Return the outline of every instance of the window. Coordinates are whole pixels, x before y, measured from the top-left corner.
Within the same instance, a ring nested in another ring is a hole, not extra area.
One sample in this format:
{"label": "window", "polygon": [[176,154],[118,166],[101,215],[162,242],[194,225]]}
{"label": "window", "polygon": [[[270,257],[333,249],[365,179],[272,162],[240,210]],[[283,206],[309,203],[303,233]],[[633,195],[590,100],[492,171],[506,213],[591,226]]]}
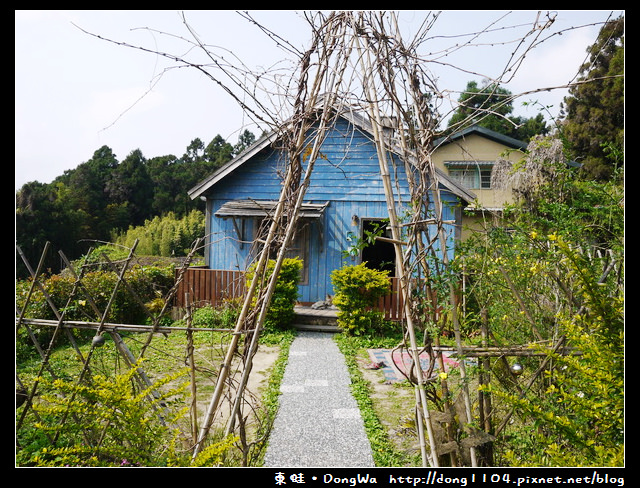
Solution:
{"label": "window", "polygon": [[[300,283],[298,284],[304,285],[309,283],[309,259],[310,235],[309,228],[311,224],[310,220],[302,218],[298,220],[297,228],[291,242],[286,250],[285,257],[290,258],[299,257],[303,262],[303,268],[301,272]],[[254,223],[254,242],[259,243],[266,235],[272,219],[268,218],[261,219],[257,218]],[[277,255],[276,253],[277,249],[275,247],[269,251],[269,259],[276,259]],[[263,247],[259,244],[259,248]]]}
{"label": "window", "polygon": [[490,189],[491,187],[491,169],[481,169],[480,172],[480,188],[483,189]]}
{"label": "window", "polygon": [[453,180],[468,189],[491,189],[491,181],[492,163],[482,162],[484,163],[476,163],[468,162],[448,162],[444,164],[449,168],[449,175]]}
{"label": "window", "polygon": [[476,182],[476,170],[463,170],[457,169],[455,170],[450,170],[450,175],[454,181],[469,189],[473,189],[477,187]]}
{"label": "window", "polygon": [[299,257],[303,262],[303,268],[301,272],[300,283],[302,285],[309,284],[309,250],[310,244],[309,239],[310,231],[309,233],[310,222],[301,218],[298,223],[298,228],[288,248],[287,247],[286,257],[291,258]]}

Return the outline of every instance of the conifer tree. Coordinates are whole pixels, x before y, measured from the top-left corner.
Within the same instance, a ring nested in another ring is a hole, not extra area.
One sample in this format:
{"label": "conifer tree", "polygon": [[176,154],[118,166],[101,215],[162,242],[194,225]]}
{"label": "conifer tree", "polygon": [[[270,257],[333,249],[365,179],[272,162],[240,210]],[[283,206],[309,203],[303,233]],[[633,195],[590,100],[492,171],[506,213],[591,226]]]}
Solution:
{"label": "conifer tree", "polygon": [[578,82],[570,90],[570,96],[565,99],[565,117],[563,123],[563,134],[570,145],[573,157],[580,162],[588,175],[596,179],[603,180],[610,178],[622,159],[616,155],[621,153],[624,146],[624,16],[606,24],[601,30],[595,43],[588,48],[589,58],[581,67]]}

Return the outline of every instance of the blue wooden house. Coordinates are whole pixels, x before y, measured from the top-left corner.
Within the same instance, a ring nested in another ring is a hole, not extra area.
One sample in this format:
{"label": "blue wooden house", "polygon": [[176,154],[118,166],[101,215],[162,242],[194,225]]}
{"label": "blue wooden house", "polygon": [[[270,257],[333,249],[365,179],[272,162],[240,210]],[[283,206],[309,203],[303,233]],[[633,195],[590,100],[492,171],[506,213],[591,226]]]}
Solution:
{"label": "blue wooden house", "polygon": [[[343,112],[336,118],[320,149],[301,211],[297,234],[288,255],[302,257],[304,269],[299,288],[299,302],[309,304],[333,294],[330,276],[332,271],[348,264],[357,264],[365,260],[373,268],[383,268],[394,262],[393,247],[387,243],[381,242],[354,253],[354,246],[366,230],[388,218],[387,206],[371,124],[368,119],[352,112]],[[263,136],[241,154],[202,181],[189,192],[191,198],[200,198],[206,200],[206,267],[213,270],[231,270],[244,271],[256,256],[255,238],[259,228],[269,216],[280,196],[282,180],[286,170],[283,154],[279,149],[276,132]],[[439,175],[445,211],[444,220],[457,222],[446,227],[450,251],[460,235],[461,209],[476,197],[441,171]],[[403,161],[398,154],[390,152],[388,160],[391,166],[398,216],[409,208],[409,191],[406,173],[412,170],[411,161]]]}

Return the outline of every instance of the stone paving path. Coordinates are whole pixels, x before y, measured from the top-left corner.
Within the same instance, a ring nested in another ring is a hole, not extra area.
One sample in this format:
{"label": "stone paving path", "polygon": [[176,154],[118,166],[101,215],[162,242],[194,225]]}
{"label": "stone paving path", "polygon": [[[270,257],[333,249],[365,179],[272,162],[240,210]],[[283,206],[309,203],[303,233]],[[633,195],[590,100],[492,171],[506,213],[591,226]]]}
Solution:
{"label": "stone paving path", "polygon": [[374,467],[374,462],[358,406],[350,391],[350,376],[343,356],[330,333],[300,331],[291,346],[288,360],[281,386],[280,404],[266,451],[264,465],[268,467]]}

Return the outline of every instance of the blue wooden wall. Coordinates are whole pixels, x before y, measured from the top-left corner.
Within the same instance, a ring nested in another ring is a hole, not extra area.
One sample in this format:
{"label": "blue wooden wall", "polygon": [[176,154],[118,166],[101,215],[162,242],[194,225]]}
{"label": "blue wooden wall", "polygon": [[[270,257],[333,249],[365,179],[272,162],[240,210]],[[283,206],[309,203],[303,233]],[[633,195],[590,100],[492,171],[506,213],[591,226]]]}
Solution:
{"label": "blue wooden wall", "polygon": [[[299,287],[300,302],[313,302],[324,299],[327,294],[333,294],[330,278],[331,271],[347,264],[357,264],[357,259],[345,258],[344,252],[349,247],[348,234],[352,232],[360,236],[361,229],[353,224],[353,216],[363,219],[388,218],[386,199],[380,175],[375,145],[366,134],[354,128],[345,119],[340,119],[326,137],[312,173],[311,183],[304,200],[311,203],[321,203],[330,202],[322,217],[323,241],[319,237],[321,229],[317,220],[312,222],[310,232],[309,267],[309,281]],[[280,194],[282,177],[286,170],[282,154],[270,149],[266,149],[208,190],[208,215],[210,219],[211,245],[209,252],[209,267],[213,269],[231,269],[244,270],[249,264],[251,244],[240,244],[237,230],[243,230],[239,224],[244,220],[244,238],[251,240],[254,234],[254,219],[237,219],[235,228],[233,219],[215,217],[215,212],[227,201],[236,199],[277,200]],[[392,176],[398,183],[393,186],[399,190],[396,196],[399,216],[405,211],[409,198],[405,167],[399,161],[392,171]],[[458,204],[455,195],[444,192],[443,197],[447,202],[444,220],[454,220],[454,210],[448,207]],[[453,248],[454,231],[449,231],[451,243],[448,247]]]}

